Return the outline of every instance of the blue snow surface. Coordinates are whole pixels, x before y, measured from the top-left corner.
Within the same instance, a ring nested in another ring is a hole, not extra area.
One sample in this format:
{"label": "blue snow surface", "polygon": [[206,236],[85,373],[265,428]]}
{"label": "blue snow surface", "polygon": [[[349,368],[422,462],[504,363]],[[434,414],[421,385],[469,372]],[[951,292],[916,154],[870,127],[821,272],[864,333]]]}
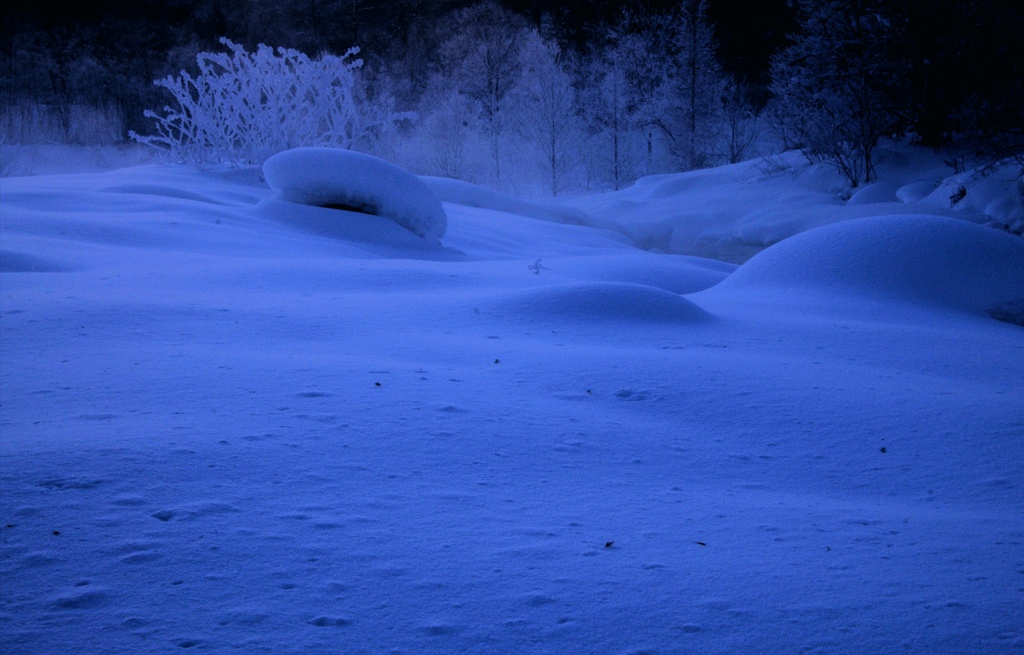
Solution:
{"label": "blue snow surface", "polygon": [[[581,198],[571,207],[516,202],[464,185],[427,181],[444,198],[444,237],[424,238],[407,229],[424,223],[283,201],[253,172],[144,166],[103,173],[0,180],[0,645],[3,654],[292,653],[668,654],[679,653],[1021,653],[1024,644],[1024,240],[914,204],[860,202],[852,216],[837,201],[793,192],[793,174],[739,179],[734,168],[643,181],[627,195]],[[675,242],[712,243],[723,227],[691,229],[681,215],[726,214],[735,198],[727,251],[741,234],[774,234],[769,214],[788,218],[785,237],[740,265],[665,251]],[[662,219],[644,214],[644,194],[653,212],[672,205],[676,237],[651,227]],[[778,191],[751,220],[751,186]],[[371,199],[404,192],[362,179]],[[388,200],[408,210],[410,196]]]}

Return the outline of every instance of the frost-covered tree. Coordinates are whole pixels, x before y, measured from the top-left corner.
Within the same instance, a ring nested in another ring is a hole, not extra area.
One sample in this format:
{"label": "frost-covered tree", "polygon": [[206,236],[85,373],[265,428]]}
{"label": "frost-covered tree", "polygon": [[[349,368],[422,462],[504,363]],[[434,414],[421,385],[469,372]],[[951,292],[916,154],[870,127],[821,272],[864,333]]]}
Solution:
{"label": "frost-covered tree", "polygon": [[625,83],[627,124],[641,135],[644,147],[643,162],[640,172],[649,174],[659,171],[657,147],[657,138],[665,133],[669,124],[668,104],[665,100],[670,78],[672,49],[671,32],[665,28],[666,22],[661,15],[625,12],[611,32],[610,38],[616,64],[620,68]]}
{"label": "frost-covered tree", "polygon": [[793,37],[793,44],[775,57],[772,63],[772,90],[776,97],[776,119],[785,123],[779,130],[794,135],[810,159],[831,162],[854,187],[875,177],[875,149],[879,139],[898,134],[904,124],[899,109],[906,104],[899,99],[904,85],[901,79],[907,69],[892,50],[898,28],[887,3],[880,0],[796,0],[801,14],[801,32]]}
{"label": "frost-covered tree", "polygon": [[436,89],[424,99],[419,128],[422,140],[421,164],[426,172],[432,175],[472,181],[475,177],[470,164],[477,139],[479,107],[474,99],[462,94],[456,89]]}
{"label": "frost-covered tree", "polygon": [[500,184],[501,180],[504,139],[510,126],[508,115],[510,96],[521,76],[520,50],[527,33],[525,21],[518,15],[504,9],[492,0],[486,1],[455,13],[450,30],[451,37],[441,49],[442,70],[457,86],[458,90],[479,103],[484,126],[492,151],[495,181]]}
{"label": "frost-covered tree", "polygon": [[325,55],[314,60],[299,51],[262,45],[253,53],[227,39],[221,39],[229,52],[202,52],[197,55],[198,74],[194,76],[185,71],[155,82],[172,94],[175,105],[165,107],[162,114],[150,111],[146,115],[154,120],[156,134],[144,136],[133,132],[131,136],[142,143],[169,149],[184,160],[200,164],[212,161],[258,164],[277,152],[300,146],[329,146],[352,149],[403,116],[392,111],[388,97],[378,97],[373,103],[366,100],[356,73],[363,62],[354,58],[358,50],[353,48],[340,57]]}
{"label": "frost-covered tree", "polygon": [[713,28],[707,20],[707,0],[682,0],[673,14],[674,23],[675,51],[669,100],[671,107],[669,111],[670,121],[667,128],[679,166],[684,170],[704,167],[710,164],[721,133],[722,121],[722,99],[726,82],[716,58]]}
{"label": "frost-covered tree", "polygon": [[607,180],[616,191],[636,179],[642,156],[640,145],[643,138],[643,130],[636,124],[634,115],[631,110],[632,92],[619,47],[614,46],[605,48],[590,60],[582,72],[583,84],[582,108],[590,134],[589,161],[590,175],[603,183]]}
{"label": "frost-covered tree", "polygon": [[556,44],[544,40],[533,30],[524,40],[520,53],[522,76],[517,92],[518,106],[517,116],[518,128],[528,141],[536,146],[541,155],[540,160],[549,180],[552,195],[557,195],[564,185],[565,176],[580,163],[579,152],[583,140],[584,130],[577,103],[573,79],[566,66],[565,59]]}

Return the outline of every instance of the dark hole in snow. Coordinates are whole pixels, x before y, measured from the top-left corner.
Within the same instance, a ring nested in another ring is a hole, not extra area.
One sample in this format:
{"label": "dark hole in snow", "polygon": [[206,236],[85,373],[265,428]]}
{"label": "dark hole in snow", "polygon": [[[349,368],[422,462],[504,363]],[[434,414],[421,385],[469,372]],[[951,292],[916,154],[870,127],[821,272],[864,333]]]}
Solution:
{"label": "dark hole in snow", "polygon": [[958,184],[950,196],[950,207],[953,207],[964,198],[967,194],[967,189],[962,185]]}
{"label": "dark hole in snow", "polygon": [[370,215],[379,215],[378,208],[368,205],[352,205],[336,203],[321,204],[321,207],[329,209],[340,210]]}
{"label": "dark hole in snow", "polygon": [[1013,324],[1024,327],[1024,298],[1022,298],[999,305],[989,310],[989,315],[997,320]]}

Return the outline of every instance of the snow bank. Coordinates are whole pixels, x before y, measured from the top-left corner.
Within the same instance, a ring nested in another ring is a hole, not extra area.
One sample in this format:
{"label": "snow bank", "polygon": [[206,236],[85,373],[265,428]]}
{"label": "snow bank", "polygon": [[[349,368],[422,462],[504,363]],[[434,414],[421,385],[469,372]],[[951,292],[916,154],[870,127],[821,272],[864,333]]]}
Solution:
{"label": "snow bank", "polygon": [[840,208],[842,201],[831,188],[838,184],[832,171],[803,164],[796,154],[789,156],[788,168],[779,173],[765,174],[761,161],[751,161],[718,168],[642,178],[630,187],[619,191],[572,199],[568,202],[595,217],[622,225],[621,230],[638,248],[669,253],[695,255],[737,262],[744,261],[768,245],[805,230],[842,218],[821,210]]}
{"label": "snow bank", "polygon": [[741,263],[765,248],[801,232],[832,223],[875,216],[916,214],[954,217],[1019,233],[1024,232],[1024,173],[1019,165],[1007,163],[983,174],[977,171],[952,176],[941,155],[926,148],[887,143],[879,149],[878,180],[853,190],[831,165],[809,162],[797,151],[762,160],[754,160],[717,168],[648,177],[623,190],[571,199],[569,203],[626,235],[639,248],[673,253],[696,255]]}
{"label": "snow bank", "polygon": [[974,215],[982,215],[981,221],[1019,234],[1024,232],[1024,167],[1013,163],[1007,163],[987,171],[970,171],[946,178],[930,193],[921,199],[920,203],[937,208],[947,208],[971,220]]}
{"label": "snow bank", "polygon": [[586,225],[602,227],[594,218],[581,209],[520,199],[463,181],[445,178],[422,176],[423,182],[444,202],[476,208],[487,209],[520,215],[541,220],[572,225]]}
{"label": "snow bank", "polygon": [[790,238],[758,254],[710,292],[717,293],[742,289],[780,288],[803,289],[830,295],[855,296],[866,299],[936,305],[950,309],[975,312],[986,311],[1024,298],[1024,240],[994,229],[959,220],[939,217],[905,215],[868,218],[817,228]]}
{"label": "snow bank", "polygon": [[263,172],[270,187],[279,193],[279,199],[298,204],[344,209],[388,218],[415,234],[428,239],[438,239],[444,235],[447,227],[447,218],[440,200],[419,178],[392,164],[368,155],[347,150],[327,148],[299,148],[274,155],[263,164]]}

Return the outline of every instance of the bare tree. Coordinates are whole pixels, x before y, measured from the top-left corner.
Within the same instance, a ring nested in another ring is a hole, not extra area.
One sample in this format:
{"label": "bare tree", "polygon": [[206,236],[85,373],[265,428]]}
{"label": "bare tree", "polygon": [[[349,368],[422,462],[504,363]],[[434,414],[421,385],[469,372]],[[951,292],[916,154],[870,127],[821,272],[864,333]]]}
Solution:
{"label": "bare tree", "polygon": [[879,140],[899,133],[904,122],[899,110],[904,64],[891,53],[896,26],[887,11],[888,6],[880,0],[799,0],[802,30],[790,47],[776,56],[772,64],[772,90],[778,101],[775,119],[786,123],[780,130],[796,135],[806,155],[813,160],[825,161],[835,166],[854,187],[875,177],[875,149]]}
{"label": "bare tree", "polygon": [[759,120],[747,98],[747,90],[745,85],[730,79],[726,84],[725,93],[723,97],[723,137],[724,155],[729,163],[738,163],[748,156],[752,146],[759,136]]}

